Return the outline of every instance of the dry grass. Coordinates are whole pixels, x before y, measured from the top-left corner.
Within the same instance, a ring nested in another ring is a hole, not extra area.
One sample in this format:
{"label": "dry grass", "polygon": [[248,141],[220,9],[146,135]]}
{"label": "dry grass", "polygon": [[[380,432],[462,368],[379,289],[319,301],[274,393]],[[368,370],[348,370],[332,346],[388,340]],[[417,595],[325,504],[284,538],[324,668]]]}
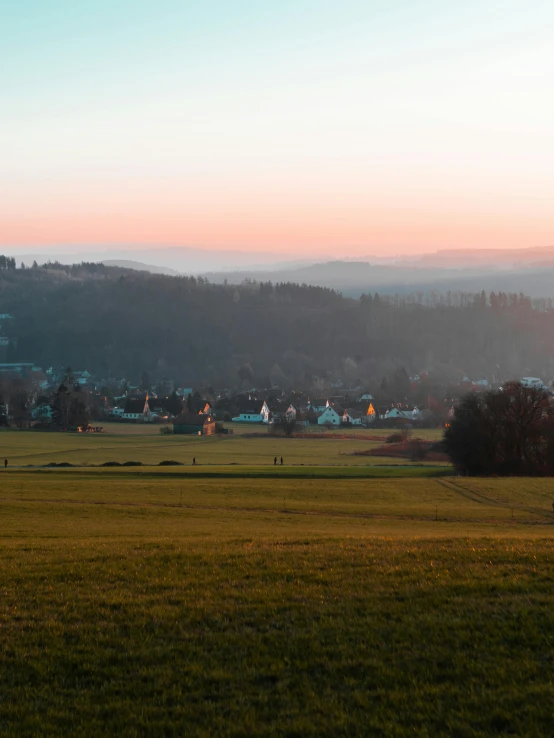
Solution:
{"label": "dry grass", "polygon": [[89,471],[9,472],[0,473],[0,679],[0,734],[5,735],[157,735],[432,736],[550,735],[554,701],[552,666],[554,615],[551,486],[550,480],[370,479],[273,479],[173,477],[169,474],[97,469]]}

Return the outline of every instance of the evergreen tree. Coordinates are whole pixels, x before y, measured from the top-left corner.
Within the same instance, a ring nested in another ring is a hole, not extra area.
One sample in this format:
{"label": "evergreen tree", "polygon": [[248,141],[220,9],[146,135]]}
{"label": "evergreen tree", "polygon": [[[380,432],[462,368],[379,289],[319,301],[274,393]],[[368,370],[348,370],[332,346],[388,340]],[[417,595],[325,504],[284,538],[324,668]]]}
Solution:
{"label": "evergreen tree", "polygon": [[183,406],[182,400],[177,394],[175,389],[170,396],[167,404],[167,408],[173,416],[177,416],[181,413]]}
{"label": "evergreen tree", "polygon": [[52,421],[54,425],[65,429],[69,424],[69,408],[70,398],[68,389],[64,383],[62,382],[55,394],[52,405]]}
{"label": "evergreen tree", "polygon": [[71,397],[69,402],[68,423],[69,426],[86,427],[89,423],[89,416],[85,402],[81,392],[75,392]]}
{"label": "evergreen tree", "polygon": [[9,424],[6,405],[2,396],[0,396],[0,427],[7,427]]}
{"label": "evergreen tree", "polygon": [[19,386],[16,390],[12,392],[10,399],[10,409],[13,420],[16,426],[19,428],[28,427],[30,420],[29,397],[25,386]]}
{"label": "evergreen tree", "polygon": [[403,399],[409,395],[410,391],[410,379],[405,367],[402,366],[395,371],[392,381],[392,389],[395,395],[396,396]]}
{"label": "evergreen tree", "polygon": [[68,388],[72,387],[75,381],[74,375],[71,366],[67,366],[64,377],[63,381],[67,388]]}

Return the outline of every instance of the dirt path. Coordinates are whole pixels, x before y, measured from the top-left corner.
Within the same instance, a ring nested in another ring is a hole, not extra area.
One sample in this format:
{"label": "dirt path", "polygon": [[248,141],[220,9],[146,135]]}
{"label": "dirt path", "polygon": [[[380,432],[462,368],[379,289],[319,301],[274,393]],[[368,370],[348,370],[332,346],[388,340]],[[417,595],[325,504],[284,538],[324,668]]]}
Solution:
{"label": "dirt path", "polygon": [[513,510],[524,511],[542,518],[548,520],[552,515],[548,509],[532,506],[510,501],[504,501],[492,498],[477,489],[469,482],[443,478],[437,481],[442,486],[464,498],[476,503],[507,510]]}

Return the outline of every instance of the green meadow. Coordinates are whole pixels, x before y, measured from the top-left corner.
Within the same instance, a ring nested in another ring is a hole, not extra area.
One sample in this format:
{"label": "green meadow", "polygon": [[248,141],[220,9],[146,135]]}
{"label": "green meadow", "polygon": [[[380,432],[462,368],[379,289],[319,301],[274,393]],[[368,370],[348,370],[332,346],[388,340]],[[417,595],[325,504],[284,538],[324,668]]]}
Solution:
{"label": "green meadow", "polygon": [[[117,423],[103,423],[106,432],[95,434],[59,433],[28,431],[0,430],[0,459],[8,458],[10,466],[23,466],[65,462],[78,466],[94,465],[112,461],[140,461],[146,465],[157,465],[162,461],[173,460],[190,466],[194,457],[198,465],[211,465],[272,466],[275,457],[283,458],[286,466],[365,467],[379,465],[411,465],[407,460],[353,455],[354,453],[382,446],[390,431],[371,432],[364,429],[349,431],[347,439],[342,432],[326,431],[323,438],[278,438],[270,436],[260,425],[234,425],[232,435],[217,437],[204,437],[160,434],[159,427]],[[427,438],[439,439],[440,431],[423,431],[417,434]]]}
{"label": "green meadow", "polygon": [[[347,456],[348,444],[369,443],[360,441],[247,438],[171,440],[142,430],[84,437],[57,434],[0,432],[0,444],[11,465],[0,473],[0,735],[258,736],[430,736],[551,735],[554,710],[554,560],[552,543],[554,486],[551,479],[461,479],[444,468],[366,466]],[[86,465],[107,461],[180,459],[187,467],[107,468]],[[266,459],[268,447],[286,443],[291,464],[277,469]],[[85,467],[61,469],[44,468],[47,463],[71,460],[70,453]],[[187,460],[192,449],[205,463],[193,468]],[[225,455],[233,443],[241,460],[233,463]]]}

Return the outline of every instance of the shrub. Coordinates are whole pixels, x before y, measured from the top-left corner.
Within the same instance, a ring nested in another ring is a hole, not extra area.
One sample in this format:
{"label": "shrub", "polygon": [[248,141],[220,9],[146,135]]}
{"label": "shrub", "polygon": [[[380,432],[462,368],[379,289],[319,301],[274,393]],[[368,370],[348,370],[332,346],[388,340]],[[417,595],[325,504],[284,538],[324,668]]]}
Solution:
{"label": "shrub", "polygon": [[428,445],[418,439],[414,439],[407,444],[408,446],[410,458],[411,461],[421,461],[425,459],[427,454],[428,449]]}
{"label": "shrub", "polygon": [[182,463],[177,461],[171,460],[166,460],[159,462],[158,466],[181,466],[184,464]]}

